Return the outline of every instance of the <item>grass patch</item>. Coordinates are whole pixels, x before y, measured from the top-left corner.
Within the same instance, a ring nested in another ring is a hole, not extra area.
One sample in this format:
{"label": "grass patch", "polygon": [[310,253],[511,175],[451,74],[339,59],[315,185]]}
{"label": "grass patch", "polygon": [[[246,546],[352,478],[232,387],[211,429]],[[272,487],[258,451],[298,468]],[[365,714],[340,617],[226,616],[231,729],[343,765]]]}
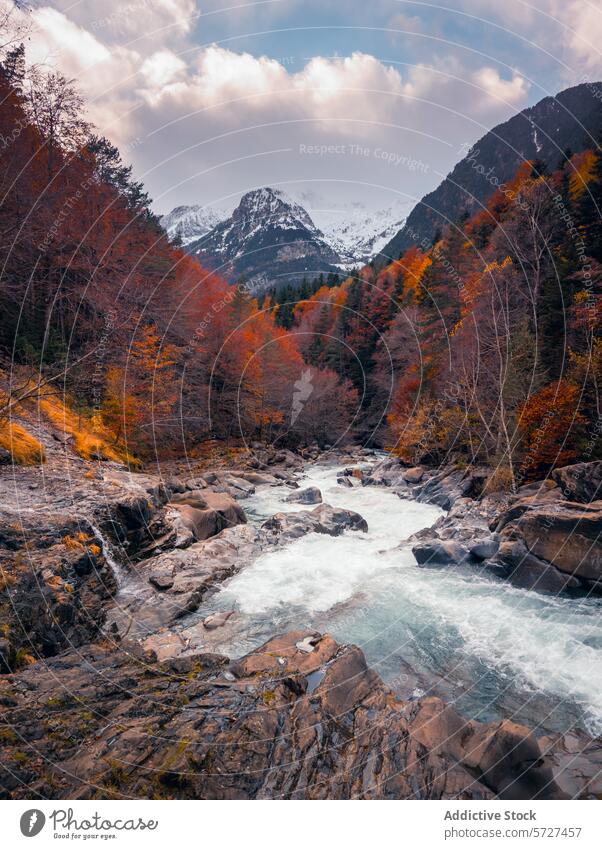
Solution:
{"label": "grass patch", "polygon": [[8,422],[0,425],[0,446],[9,452],[15,464],[25,466],[38,465],[44,462],[46,458],[42,444],[23,427],[15,422]]}
{"label": "grass patch", "polygon": [[135,468],[140,467],[140,461],[129,454],[124,447],[114,441],[114,437],[104,425],[98,415],[81,415],[74,412],[56,396],[39,398],[39,408],[43,415],[54,425],[73,439],[73,448],[78,455],[87,460],[110,460],[128,465]]}

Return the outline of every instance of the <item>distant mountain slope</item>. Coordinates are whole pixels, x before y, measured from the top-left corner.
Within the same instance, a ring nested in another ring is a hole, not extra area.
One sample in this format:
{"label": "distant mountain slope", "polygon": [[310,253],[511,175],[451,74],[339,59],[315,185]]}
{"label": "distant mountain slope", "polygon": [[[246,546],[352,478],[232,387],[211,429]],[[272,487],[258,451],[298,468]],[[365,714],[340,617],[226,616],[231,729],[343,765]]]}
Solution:
{"label": "distant mountain slope", "polygon": [[381,251],[378,258],[382,261],[396,260],[403,251],[425,238],[430,241],[438,230],[450,222],[457,221],[464,210],[471,212],[495,190],[495,178],[501,185],[512,178],[520,164],[526,160],[542,160],[548,167],[555,168],[567,147],[577,152],[592,144],[591,137],[598,139],[602,130],[602,83],[585,83],[563,91],[555,97],[547,97],[484,135],[455,167],[451,173],[435,190],[425,196],[411,212],[402,228]]}
{"label": "distant mountain slope", "polygon": [[266,187],[246,193],[230,217],[220,223],[204,236],[187,245],[187,250],[198,258],[207,267],[219,270],[223,276],[234,281],[243,278],[257,289],[300,280],[305,276],[312,277],[320,273],[339,270],[341,259],[335,250],[329,245],[304,208],[280,191]]}
{"label": "distant mountain slope", "polygon": [[226,214],[201,205],[193,205],[176,207],[169,213],[160,217],[160,223],[171,239],[179,237],[183,245],[198,239],[206,234],[221,222]]}
{"label": "distant mountain slope", "polygon": [[324,202],[324,208],[312,208],[312,217],[322,231],[326,240],[340,257],[345,267],[349,269],[367,264],[390,240],[404,224],[411,207],[406,201],[396,201],[389,206],[375,210],[371,210],[360,202],[339,206],[331,203]]}

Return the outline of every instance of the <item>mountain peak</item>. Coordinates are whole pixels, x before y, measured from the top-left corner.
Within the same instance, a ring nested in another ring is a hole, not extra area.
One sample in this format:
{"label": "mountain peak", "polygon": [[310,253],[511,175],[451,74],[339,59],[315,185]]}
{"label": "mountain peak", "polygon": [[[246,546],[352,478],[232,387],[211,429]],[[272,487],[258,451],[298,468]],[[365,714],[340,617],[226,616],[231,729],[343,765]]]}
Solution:
{"label": "mountain peak", "polygon": [[282,191],[271,187],[261,187],[245,193],[230,217],[220,223],[208,233],[187,246],[187,250],[197,256],[201,262],[209,267],[216,268],[227,277],[233,280],[244,278],[259,289],[267,286],[337,270],[341,261],[339,255],[325,239],[304,208]]}
{"label": "mountain peak", "polygon": [[255,216],[267,219],[264,223],[278,222],[280,226],[293,227],[300,225],[310,231],[319,232],[306,210],[296,202],[282,190],[269,187],[263,187],[249,191],[243,195],[238,206],[234,212],[232,217]]}

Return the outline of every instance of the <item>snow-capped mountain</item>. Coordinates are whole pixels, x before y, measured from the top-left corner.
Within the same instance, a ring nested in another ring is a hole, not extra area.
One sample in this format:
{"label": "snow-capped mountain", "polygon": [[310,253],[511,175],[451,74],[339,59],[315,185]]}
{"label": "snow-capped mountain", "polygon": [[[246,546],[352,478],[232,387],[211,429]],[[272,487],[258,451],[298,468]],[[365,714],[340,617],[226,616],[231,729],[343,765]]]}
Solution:
{"label": "snow-capped mountain", "polygon": [[337,204],[314,193],[302,194],[296,199],[277,189],[265,187],[245,194],[231,215],[204,206],[180,206],[163,216],[161,222],[170,236],[179,236],[187,251],[197,256],[203,265],[218,270],[224,276],[234,281],[242,278],[260,288],[312,277],[332,271],[349,270],[369,262],[402,227],[412,205],[400,201],[378,211],[371,211],[361,202]]}
{"label": "snow-capped mountain", "polygon": [[305,209],[280,190],[264,187],[245,194],[232,214],[199,239],[191,241],[186,245],[187,251],[197,256],[201,263],[232,280],[243,279],[258,289],[338,270],[342,259],[324,237]]}
{"label": "snow-capped mountain", "polygon": [[317,204],[314,198],[311,210],[312,216],[323,232],[326,240],[340,257],[343,268],[358,267],[369,262],[403,226],[406,217],[412,209],[413,203],[400,201],[380,210],[372,211],[361,203],[347,204],[328,208],[327,204]]}
{"label": "snow-capped mountain", "polygon": [[183,246],[193,241],[197,240],[213,229],[226,217],[227,213],[223,211],[200,205],[175,207],[171,212],[161,217],[160,222],[170,238],[179,237]]}

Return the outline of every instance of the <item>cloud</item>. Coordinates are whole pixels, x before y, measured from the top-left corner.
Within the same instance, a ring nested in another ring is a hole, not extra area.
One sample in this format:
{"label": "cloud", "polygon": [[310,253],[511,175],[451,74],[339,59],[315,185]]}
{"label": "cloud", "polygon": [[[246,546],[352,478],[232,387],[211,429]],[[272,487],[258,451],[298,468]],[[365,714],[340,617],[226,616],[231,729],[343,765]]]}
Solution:
{"label": "cloud", "polygon": [[128,41],[161,44],[179,39],[190,33],[198,18],[199,13],[195,0],[113,0],[105,0],[101,3],[83,3],[75,4],[70,0],[57,0],[53,5],[76,23],[90,31],[108,43],[121,43]]}
{"label": "cloud", "polygon": [[602,11],[599,6],[578,0],[578,2],[572,3],[568,8],[566,17],[570,23],[572,31],[569,35],[569,44],[572,52],[587,69],[595,70],[598,74],[602,73],[602,53],[600,49],[602,42]]}
{"label": "cloud", "polygon": [[525,104],[528,93],[529,85],[523,77],[518,74],[514,74],[511,79],[507,80],[502,78],[496,69],[489,67],[484,67],[473,73],[472,78],[476,85],[478,85],[485,97],[485,102],[495,107],[501,103],[510,106],[521,106]]}
{"label": "cloud", "polygon": [[[308,0],[312,18],[308,21],[308,5],[296,0],[270,4],[244,4],[244,15],[223,8],[223,4],[203,5],[201,14],[194,0],[106,0],[101,4],[49,1],[33,10],[34,31],[28,47],[30,58],[54,62],[67,76],[76,78],[89,102],[88,117],[131,156],[137,176],[145,179],[153,196],[170,195],[162,204],[202,201],[206,195],[233,195],[254,185],[291,181],[332,180],[331,191],[365,193],[374,185],[380,207],[392,201],[381,194],[389,190],[421,196],[455,163],[459,144],[476,140],[491,127],[527,105],[530,91],[527,74],[479,53],[479,40],[472,51],[451,44],[460,32],[484,33],[488,26],[468,18],[443,10],[427,24],[392,1],[380,0],[368,10],[353,3],[353,15],[372,14],[370,32],[378,32],[380,23],[419,34],[392,43],[384,29],[379,36],[344,30],[334,36],[328,26],[311,35],[302,28],[339,13],[341,6],[328,0]],[[590,43],[599,43],[597,10],[582,0],[571,0],[564,8],[558,0],[545,0],[566,18],[572,8],[573,29],[559,25],[518,0],[507,0],[502,11],[494,0],[451,0],[459,10],[493,20],[513,19],[515,28],[526,37],[535,30],[549,40],[552,24],[557,28],[559,44],[584,66],[593,61]],[[345,157],[319,159],[299,158],[299,144],[333,143],[348,150]],[[393,174],[383,153],[424,160],[430,166],[427,171]],[[290,33],[284,26],[275,33],[261,32],[259,13],[290,21]],[[355,46],[346,55],[337,55],[330,42]],[[241,15],[254,26],[227,31]],[[348,154],[354,143],[368,151],[361,160]],[[294,64],[273,57],[277,46],[280,55],[295,54]],[[216,29],[224,36],[221,43],[207,36]],[[291,34],[303,31],[300,48]],[[379,42],[387,56],[376,55]],[[308,50],[314,39],[321,49]]]}
{"label": "cloud", "polygon": [[[388,27],[392,30],[399,30],[405,33],[422,33],[424,30],[424,26],[423,21],[418,17],[401,12],[397,12],[388,22]],[[429,32],[432,32],[432,27],[429,25]]]}
{"label": "cloud", "polygon": [[186,70],[186,65],[184,61],[169,50],[165,49],[154,53],[146,59],[144,61],[141,67],[141,74],[147,85],[155,89],[160,88],[174,82],[183,76]]}
{"label": "cloud", "polygon": [[35,62],[57,62],[66,74],[73,76],[79,75],[92,66],[105,62],[111,58],[111,51],[91,33],[78,25],[56,9],[46,7],[33,11],[34,34],[29,49],[30,59]]}

